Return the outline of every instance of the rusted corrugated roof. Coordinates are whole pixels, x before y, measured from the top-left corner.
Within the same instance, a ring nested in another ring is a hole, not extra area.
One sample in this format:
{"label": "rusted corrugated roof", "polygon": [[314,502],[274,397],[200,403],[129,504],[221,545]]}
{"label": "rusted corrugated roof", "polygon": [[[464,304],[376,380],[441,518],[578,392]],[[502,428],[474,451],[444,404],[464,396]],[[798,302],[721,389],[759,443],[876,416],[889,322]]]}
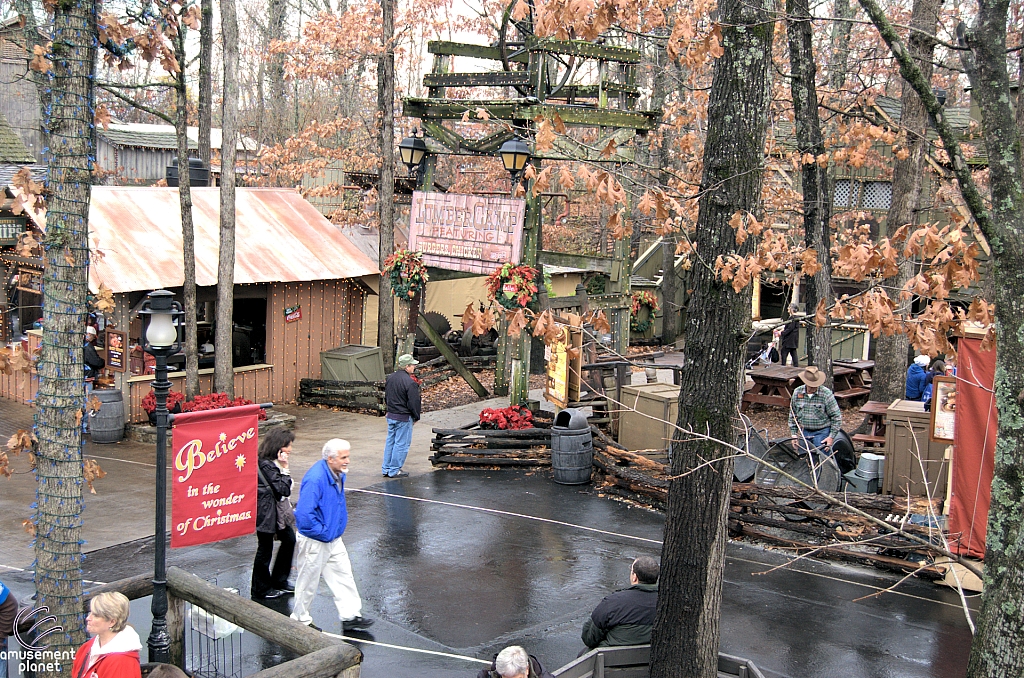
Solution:
{"label": "rusted corrugated roof", "polygon": [[[235,283],[289,282],[349,278],[378,274],[377,266],[296,191],[288,189],[237,188],[236,193],[236,250]],[[95,292],[102,283],[114,293],[182,286],[184,280],[179,196],[176,188],[96,186],[92,188],[89,227],[89,244],[103,254],[91,260],[90,287]],[[216,286],[219,243],[219,188],[193,188],[192,192],[196,258],[196,277],[198,286]]]}

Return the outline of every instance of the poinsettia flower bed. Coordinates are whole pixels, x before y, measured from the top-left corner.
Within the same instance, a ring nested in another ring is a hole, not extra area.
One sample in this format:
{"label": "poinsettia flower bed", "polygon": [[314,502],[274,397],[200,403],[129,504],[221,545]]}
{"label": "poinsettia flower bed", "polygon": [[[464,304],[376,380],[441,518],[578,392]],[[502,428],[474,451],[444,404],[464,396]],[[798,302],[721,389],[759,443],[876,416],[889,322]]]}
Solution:
{"label": "poinsettia flower bed", "polygon": [[[191,412],[202,411],[253,404],[253,401],[240,397],[231,400],[226,393],[215,393],[198,396],[190,402],[186,402],[183,394],[171,390],[168,395],[167,407],[169,411],[174,410],[175,405],[180,405],[181,412]],[[152,390],[143,399],[141,405],[148,414],[154,414],[156,407],[156,401],[155,394]],[[266,410],[260,409],[258,416],[258,420],[267,420]]]}
{"label": "poinsettia flower bed", "polygon": [[[202,411],[253,404],[253,401],[241,397],[237,397],[233,400],[228,397],[226,393],[221,392],[198,396],[190,402],[185,403],[182,407],[184,412],[193,412]],[[267,417],[266,410],[260,409],[258,415],[258,420],[265,420]]]}
{"label": "poinsettia flower bed", "polygon": [[520,430],[533,428],[533,413],[527,408],[520,406],[511,406],[506,408],[487,408],[481,411],[479,418],[481,429]]}
{"label": "poinsettia flower bed", "polygon": [[[172,390],[168,392],[167,405],[168,411],[174,411],[176,405],[184,405],[185,398],[184,394]],[[154,414],[156,407],[156,400],[155,393],[152,389],[141,401],[141,405],[144,411],[148,414]]]}

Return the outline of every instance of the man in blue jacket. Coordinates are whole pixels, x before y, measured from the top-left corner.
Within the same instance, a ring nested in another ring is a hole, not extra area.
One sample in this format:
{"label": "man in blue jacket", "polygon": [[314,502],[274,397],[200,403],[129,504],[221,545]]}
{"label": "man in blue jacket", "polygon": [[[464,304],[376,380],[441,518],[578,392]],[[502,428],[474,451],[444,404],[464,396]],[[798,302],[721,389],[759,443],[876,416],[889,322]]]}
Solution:
{"label": "man in blue jacket", "polygon": [[372,619],[361,616],[362,603],[354,579],[351,564],[342,538],[347,522],[347,511],[344,493],[344,480],[350,461],[350,444],[347,440],[333,439],[324,444],[321,459],[303,477],[295,513],[297,536],[298,558],[292,618],[316,629],[309,611],[322,576],[332,593],[344,631],[366,629],[373,623]]}
{"label": "man in blue jacket", "polygon": [[906,377],[905,399],[915,401],[922,401],[925,388],[931,380],[931,376],[927,369],[930,360],[927,355],[918,355],[908,369]]}

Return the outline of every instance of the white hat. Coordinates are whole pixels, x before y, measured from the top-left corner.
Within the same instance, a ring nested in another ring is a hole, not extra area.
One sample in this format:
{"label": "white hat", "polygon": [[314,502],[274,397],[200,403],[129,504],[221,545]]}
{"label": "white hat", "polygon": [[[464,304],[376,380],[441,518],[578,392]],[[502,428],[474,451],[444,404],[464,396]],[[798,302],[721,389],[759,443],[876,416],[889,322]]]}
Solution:
{"label": "white hat", "polygon": [[97,335],[97,331],[95,327],[90,325],[89,324],[86,328],[85,332],[86,336],[95,336]]}
{"label": "white hat", "polygon": [[931,359],[926,355],[922,354],[915,357],[914,362],[918,365],[922,367],[926,367],[929,363]]}

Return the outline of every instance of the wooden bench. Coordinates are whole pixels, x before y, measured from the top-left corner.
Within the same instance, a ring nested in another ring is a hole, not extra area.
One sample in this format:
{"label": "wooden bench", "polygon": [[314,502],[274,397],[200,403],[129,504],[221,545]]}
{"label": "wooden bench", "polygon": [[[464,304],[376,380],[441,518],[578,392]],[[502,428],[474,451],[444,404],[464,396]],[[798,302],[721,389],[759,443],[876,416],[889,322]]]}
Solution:
{"label": "wooden bench", "polygon": [[856,434],[851,437],[854,442],[860,442],[866,446],[879,447],[885,447],[885,435]]}
{"label": "wooden bench", "polygon": [[871,390],[869,387],[856,387],[834,392],[834,396],[839,400],[843,400],[850,399],[869,394]]}

